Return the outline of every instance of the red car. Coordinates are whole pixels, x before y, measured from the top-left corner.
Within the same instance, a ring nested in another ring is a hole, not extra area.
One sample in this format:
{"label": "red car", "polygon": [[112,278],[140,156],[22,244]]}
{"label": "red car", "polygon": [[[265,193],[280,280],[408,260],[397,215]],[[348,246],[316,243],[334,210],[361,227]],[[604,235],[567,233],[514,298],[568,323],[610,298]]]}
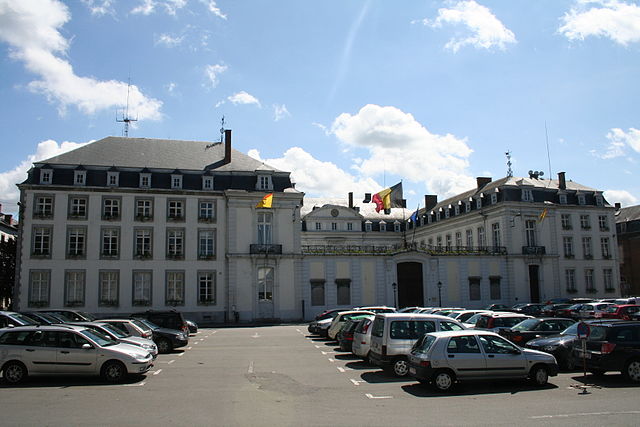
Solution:
{"label": "red car", "polygon": [[602,312],[596,314],[596,318],[619,319],[627,320],[631,320],[631,316],[634,314],[640,313],[640,305],[615,305],[608,307]]}

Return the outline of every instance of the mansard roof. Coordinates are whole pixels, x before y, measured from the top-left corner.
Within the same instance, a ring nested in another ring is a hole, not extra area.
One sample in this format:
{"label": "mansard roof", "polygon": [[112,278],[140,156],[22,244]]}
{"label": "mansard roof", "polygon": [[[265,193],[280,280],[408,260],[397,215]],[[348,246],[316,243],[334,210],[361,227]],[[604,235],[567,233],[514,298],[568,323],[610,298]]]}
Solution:
{"label": "mansard roof", "polygon": [[[396,220],[408,219],[414,211],[404,208],[392,208],[390,214],[386,214],[382,211],[378,212],[375,211],[376,203],[369,203],[355,202],[354,207],[358,209],[358,213],[362,218],[374,221],[384,220],[388,222]],[[304,201],[304,205],[301,210],[301,214],[304,220],[307,215],[311,213],[316,209],[321,208],[340,207],[348,209],[348,200],[339,198],[313,198],[305,197]]]}
{"label": "mansard roof", "polygon": [[623,208],[616,212],[615,217],[616,223],[621,223],[640,220],[640,205],[635,205],[637,206],[632,206]]}

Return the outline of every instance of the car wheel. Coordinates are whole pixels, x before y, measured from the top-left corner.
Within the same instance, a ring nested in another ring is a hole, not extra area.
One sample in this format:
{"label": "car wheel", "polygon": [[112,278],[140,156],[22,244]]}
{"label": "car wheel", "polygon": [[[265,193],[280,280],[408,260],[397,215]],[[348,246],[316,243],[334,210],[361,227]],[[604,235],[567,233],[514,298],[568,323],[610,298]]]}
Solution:
{"label": "car wheel", "polygon": [[158,349],[158,352],[164,354],[169,353],[172,349],[170,342],[166,339],[163,338],[158,340],[156,344]]}
{"label": "car wheel", "polygon": [[16,361],[6,363],[3,370],[3,375],[4,381],[12,385],[17,384],[23,381],[27,376],[27,370],[25,366],[21,363]]}
{"label": "car wheel", "polygon": [[447,370],[441,370],[436,372],[432,380],[433,384],[438,391],[445,392],[450,391],[453,387],[455,383],[455,377],[453,373]]}
{"label": "car wheel", "polygon": [[627,362],[624,369],[623,374],[628,380],[635,382],[640,382],[640,359],[634,359],[628,362]]}
{"label": "car wheel", "polygon": [[117,383],[122,381],[127,374],[126,368],[121,362],[115,361],[107,361],[103,366],[101,372],[102,377],[106,382],[113,383]]}
{"label": "car wheel", "polygon": [[399,358],[394,362],[393,367],[393,372],[396,376],[401,377],[406,376],[408,373],[408,362],[406,358]]}
{"label": "car wheel", "polygon": [[538,365],[531,370],[530,375],[531,380],[538,386],[543,386],[547,384],[548,380],[548,371],[544,366]]}

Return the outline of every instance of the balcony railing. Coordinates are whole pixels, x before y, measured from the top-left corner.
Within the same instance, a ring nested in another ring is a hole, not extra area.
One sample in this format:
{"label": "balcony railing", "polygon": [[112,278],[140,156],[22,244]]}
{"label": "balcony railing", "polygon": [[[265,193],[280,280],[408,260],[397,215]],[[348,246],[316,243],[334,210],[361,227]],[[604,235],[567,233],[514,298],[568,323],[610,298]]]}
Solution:
{"label": "balcony railing", "polygon": [[523,246],[522,249],[522,254],[525,255],[544,255],[546,254],[546,250],[544,246]]}
{"label": "balcony railing", "polygon": [[478,247],[470,246],[444,246],[422,245],[415,243],[406,243],[408,244],[388,245],[302,245],[302,253],[307,254],[338,254],[361,255],[385,255],[403,252],[417,251],[439,256],[489,255],[506,255],[507,251],[506,247],[498,246],[499,247],[485,246]]}
{"label": "balcony railing", "polygon": [[278,244],[250,244],[250,254],[282,254],[282,245]]}

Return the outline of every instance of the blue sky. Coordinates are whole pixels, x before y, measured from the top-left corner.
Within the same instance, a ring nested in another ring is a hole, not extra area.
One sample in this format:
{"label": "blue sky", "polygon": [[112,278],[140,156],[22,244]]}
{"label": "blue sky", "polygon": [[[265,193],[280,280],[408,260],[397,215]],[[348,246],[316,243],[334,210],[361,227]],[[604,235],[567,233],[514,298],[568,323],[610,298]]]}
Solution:
{"label": "blue sky", "polygon": [[298,188],[311,197],[346,197],[347,192],[375,192],[402,180],[409,207],[417,206],[425,194],[436,194],[442,199],[475,186],[475,176],[506,177],[506,150],[511,151],[514,176],[527,176],[528,170],[541,170],[551,179],[564,170],[568,179],[602,190],[610,203],[620,202],[626,206],[640,203],[640,120],[638,116],[640,48],[640,2],[629,0],[470,0],[397,2],[378,0],[349,1],[108,0],[0,0],[0,123],[3,152],[0,162],[0,202],[5,212],[16,212],[17,184],[33,162],[110,135],[123,135],[123,125],[115,120],[126,104],[129,78],[129,115],[138,119],[128,132],[133,137],[218,141],[221,116],[233,133],[233,147],[292,174]]}

